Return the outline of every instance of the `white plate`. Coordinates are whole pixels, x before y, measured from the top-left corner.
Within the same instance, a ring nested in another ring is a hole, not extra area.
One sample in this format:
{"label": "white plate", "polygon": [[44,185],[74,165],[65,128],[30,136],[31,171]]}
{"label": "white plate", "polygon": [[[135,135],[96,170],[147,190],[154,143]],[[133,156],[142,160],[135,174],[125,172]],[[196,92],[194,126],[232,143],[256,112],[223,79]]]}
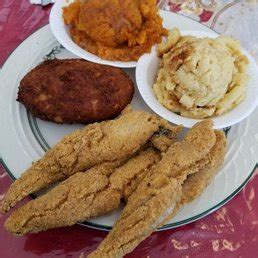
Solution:
{"label": "white plate", "polygon": [[[157,55],[156,48],[157,47],[153,47],[151,53],[143,55],[138,61],[136,69],[136,80],[139,91],[144,100],[149,107],[156,113],[162,117],[173,123],[177,124],[181,124],[188,128],[192,127],[196,122],[201,121],[198,119],[193,119],[181,116],[171,111],[158,102],[153,90],[152,87],[156,80],[160,59]],[[256,63],[254,59],[246,50],[242,49],[242,51],[248,58],[250,63],[247,72],[250,78],[247,87],[247,94],[245,99],[239,105],[223,115],[219,116],[213,118],[214,122],[214,128],[220,129],[226,127],[231,126],[241,121],[251,114],[255,109],[258,102],[258,69]],[[202,31],[182,30],[181,33],[183,35],[190,35],[202,38],[205,37],[214,38],[218,37],[218,34],[212,31],[213,32]]]}
{"label": "white plate", "polygon": [[[45,26],[32,35],[21,44],[11,55],[4,65],[0,74],[0,115],[1,119],[0,134],[0,155],[2,162],[8,170],[10,175],[14,178],[18,178],[25,169],[30,166],[32,161],[39,159],[45,152],[48,148],[52,146],[66,134],[77,128],[82,127],[82,125],[59,125],[34,118],[24,107],[16,101],[17,92],[20,80],[28,71],[42,61],[44,57],[70,58],[75,56],[63,48],[62,49],[51,33],[49,26]],[[161,229],[171,228],[179,226],[196,220],[205,216],[223,205],[242,189],[249,179],[255,169],[258,153],[258,109],[249,118],[236,126],[225,129],[228,133],[228,139],[229,145],[224,166],[220,171],[212,183],[198,199],[186,206],[166,225]],[[192,29],[210,31],[208,28],[188,19],[178,15],[170,13],[164,14],[166,24],[170,27],[177,26],[183,30]],[[82,224],[104,230],[110,229],[116,219],[121,212],[118,210],[109,215],[88,221]],[[135,109],[139,109],[150,110],[140,96],[136,89],[132,104]],[[135,69],[126,69],[127,72],[134,78]]]}
{"label": "white plate", "polygon": [[67,25],[65,25],[62,16],[63,12],[62,9],[63,7],[68,5],[72,2],[74,2],[74,0],[58,0],[53,6],[51,10],[50,17],[49,21],[50,21],[51,30],[59,42],[67,49],[79,57],[92,62],[102,64],[118,67],[127,68],[136,67],[137,62],[133,61],[128,62],[116,61],[111,61],[105,60],[85,50],[75,43],[72,39]]}

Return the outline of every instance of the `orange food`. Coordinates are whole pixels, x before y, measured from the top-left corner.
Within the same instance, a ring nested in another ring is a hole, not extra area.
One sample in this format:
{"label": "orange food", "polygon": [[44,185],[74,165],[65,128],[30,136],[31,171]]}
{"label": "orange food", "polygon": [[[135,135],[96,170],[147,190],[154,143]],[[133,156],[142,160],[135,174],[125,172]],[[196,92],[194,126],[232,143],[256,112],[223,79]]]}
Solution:
{"label": "orange food", "polygon": [[66,24],[70,26],[70,32],[73,39],[76,43],[86,50],[104,59],[122,61],[130,61],[137,60],[143,54],[150,51],[153,45],[161,42],[162,36],[167,34],[167,30],[162,27],[162,19],[157,13],[156,0],[89,0],[81,1],[77,0],[68,6],[63,8],[63,17]]}

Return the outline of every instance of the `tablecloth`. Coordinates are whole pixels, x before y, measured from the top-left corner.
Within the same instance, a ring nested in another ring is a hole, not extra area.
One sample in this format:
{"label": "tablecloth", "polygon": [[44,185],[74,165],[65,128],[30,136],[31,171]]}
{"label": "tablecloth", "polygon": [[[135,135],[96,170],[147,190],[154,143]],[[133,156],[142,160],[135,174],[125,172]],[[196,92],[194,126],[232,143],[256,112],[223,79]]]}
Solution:
{"label": "tablecloth", "polygon": [[[232,200],[214,213],[196,222],[174,229],[154,233],[137,248],[129,257],[144,257],[148,258],[165,257],[244,257],[258,257],[258,170],[256,170],[247,186]],[[258,61],[258,1],[223,1],[209,0],[203,1],[199,0],[181,1],[176,0],[172,1],[161,0],[158,4],[160,8],[180,14],[203,23],[218,32],[231,35],[239,39],[242,43]],[[6,232],[3,225],[7,215],[0,215],[0,258],[57,257],[77,257],[83,252],[88,253],[97,247],[107,233],[77,225],[71,227],[51,230],[37,234],[33,234],[21,237],[15,237]],[[51,6],[45,7],[30,5],[29,0],[0,0],[0,67],[13,50],[28,36],[33,32],[47,23]],[[0,164],[0,200],[3,199],[5,193],[11,183],[11,179],[6,172],[4,167]],[[250,171],[243,171],[243,173],[250,173]]]}

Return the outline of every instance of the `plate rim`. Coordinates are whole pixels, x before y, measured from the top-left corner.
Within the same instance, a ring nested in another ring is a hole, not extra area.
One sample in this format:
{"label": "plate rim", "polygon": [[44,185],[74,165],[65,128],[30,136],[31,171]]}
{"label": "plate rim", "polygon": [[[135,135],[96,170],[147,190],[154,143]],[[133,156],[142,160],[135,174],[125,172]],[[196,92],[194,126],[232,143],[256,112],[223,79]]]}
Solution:
{"label": "plate rim", "polygon": [[[255,171],[258,167],[258,162],[257,160],[255,165],[253,169],[243,183],[231,194],[219,203],[207,210],[201,213],[190,218],[173,223],[169,223],[165,225],[157,230],[158,231],[166,230],[178,227],[193,222],[206,216],[218,209],[232,199],[235,195],[241,191],[244,186],[248,183]],[[22,41],[10,54],[3,63],[2,67],[3,69],[6,63],[13,55],[18,48],[28,39],[41,30],[48,26],[49,26],[49,24],[45,24],[36,30]],[[83,226],[106,231],[110,230],[112,227],[87,221],[82,223],[76,223]],[[0,162],[12,180],[17,180],[9,169],[3,158],[2,158],[0,154]],[[179,15],[187,19],[193,20],[189,18],[182,15]],[[208,28],[212,31],[215,31],[210,28],[202,24],[200,24]],[[35,196],[31,195],[29,195],[33,198],[35,198]],[[2,68],[0,71],[0,77],[1,75]],[[169,13],[171,13],[167,11],[163,12]],[[196,20],[195,22],[199,24]],[[174,14],[177,15],[179,14]]]}

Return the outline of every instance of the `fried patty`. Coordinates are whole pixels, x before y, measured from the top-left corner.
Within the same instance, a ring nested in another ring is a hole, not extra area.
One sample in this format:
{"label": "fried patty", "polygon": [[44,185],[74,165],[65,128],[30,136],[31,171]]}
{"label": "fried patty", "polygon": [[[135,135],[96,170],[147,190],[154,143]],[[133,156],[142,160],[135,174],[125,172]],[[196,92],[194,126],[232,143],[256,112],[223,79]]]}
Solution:
{"label": "fried patty", "polygon": [[110,119],[116,117],[132,99],[134,91],[134,86],[132,81],[126,73],[118,68],[93,63],[80,59],[65,59],[61,60],[56,59],[45,61],[36,67],[25,76],[20,83],[17,101],[21,102],[34,115],[42,119],[60,123],[88,123]]}

